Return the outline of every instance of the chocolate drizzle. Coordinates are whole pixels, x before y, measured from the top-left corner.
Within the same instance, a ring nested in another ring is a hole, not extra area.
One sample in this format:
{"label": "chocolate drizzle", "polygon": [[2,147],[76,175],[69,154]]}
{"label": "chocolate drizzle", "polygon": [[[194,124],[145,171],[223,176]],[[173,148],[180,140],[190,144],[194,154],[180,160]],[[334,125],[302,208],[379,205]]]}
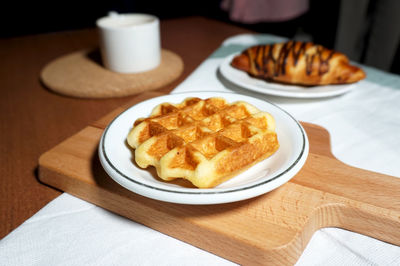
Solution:
{"label": "chocolate drizzle", "polygon": [[319,70],[319,74],[320,76],[324,74],[329,71],[329,61],[332,57],[334,53],[334,52],[332,49],[325,60],[323,57],[323,51],[326,49],[321,46],[318,46],[317,51],[317,55],[318,53],[320,61]]}
{"label": "chocolate drizzle", "polygon": [[265,74],[268,74],[268,65],[271,60],[275,66],[276,64],[276,60],[273,56],[273,52],[275,47],[275,44],[271,44],[273,45],[269,45],[265,46],[264,54],[263,58],[264,70]]}
{"label": "chocolate drizzle", "polygon": [[261,56],[262,58],[264,54],[263,50],[264,51],[265,50],[265,46],[263,45],[259,45],[261,46],[257,46],[256,49],[255,67],[256,68],[258,72],[259,71],[263,70],[263,65],[261,64],[260,66],[258,58]]}

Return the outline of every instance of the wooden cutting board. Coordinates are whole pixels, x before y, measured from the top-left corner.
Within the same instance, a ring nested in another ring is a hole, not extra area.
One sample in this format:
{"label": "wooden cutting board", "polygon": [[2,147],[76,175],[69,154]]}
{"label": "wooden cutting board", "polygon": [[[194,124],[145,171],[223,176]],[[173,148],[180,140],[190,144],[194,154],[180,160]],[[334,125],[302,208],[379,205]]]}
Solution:
{"label": "wooden cutting board", "polygon": [[310,153],[306,163],[302,169],[290,182],[271,192],[253,199],[228,204],[195,206],[166,203],[146,198],[124,189],[108,177],[100,164],[97,153],[98,143],[104,128],[117,115],[126,108],[145,99],[159,95],[155,91],[135,97],[127,106],[119,108],[105,117],[93,123],[42,155],[39,160],[39,177],[42,182],[171,236],[240,264],[289,265],[295,263],[303,251],[314,232],[323,227],[339,227],[373,237],[400,246],[400,179],[352,167],[335,159],[330,150],[329,133],[321,127],[312,124],[302,123],[308,135],[310,144]]}

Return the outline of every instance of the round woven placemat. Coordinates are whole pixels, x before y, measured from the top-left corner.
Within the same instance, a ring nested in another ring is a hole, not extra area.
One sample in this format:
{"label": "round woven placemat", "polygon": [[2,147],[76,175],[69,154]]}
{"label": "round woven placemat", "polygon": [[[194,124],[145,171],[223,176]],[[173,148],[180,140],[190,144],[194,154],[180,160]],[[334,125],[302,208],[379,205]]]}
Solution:
{"label": "round woven placemat", "polygon": [[152,70],[144,72],[132,74],[123,74],[110,71],[106,69],[102,66],[100,54],[99,50],[82,50],[58,58],[47,64],[43,69],[41,73],[41,79],[46,87],[53,91],[64,95],[83,98],[98,98],[121,97],[136,94],[144,91],[153,90],[164,86],[170,83],[179,77],[183,70],[183,61],[178,55],[170,51],[163,49],[161,52],[161,62],[159,66]]}

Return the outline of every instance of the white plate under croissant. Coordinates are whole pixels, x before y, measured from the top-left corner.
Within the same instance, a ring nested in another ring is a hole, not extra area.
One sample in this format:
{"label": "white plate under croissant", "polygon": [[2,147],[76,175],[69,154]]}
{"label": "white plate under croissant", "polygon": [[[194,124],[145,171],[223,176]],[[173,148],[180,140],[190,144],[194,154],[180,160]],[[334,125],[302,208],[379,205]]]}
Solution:
{"label": "white plate under croissant", "polygon": [[232,59],[236,54],[232,54],[224,59],[219,68],[220,72],[225,79],[242,88],[261,93],[263,94],[279,96],[295,98],[321,98],[341,95],[350,91],[357,87],[357,83],[349,84],[315,86],[311,88],[297,85],[292,85],[279,83],[263,80],[249,76],[248,74],[231,66],[230,63]]}
{"label": "white plate under croissant", "polygon": [[326,97],[338,95],[345,93],[354,88],[356,83],[365,78],[365,72],[360,68],[351,64],[348,58],[343,53],[328,49],[322,46],[307,42],[298,42],[290,41],[285,43],[258,45],[253,46],[246,49],[240,53],[230,55],[221,64],[219,69],[223,77],[235,84],[250,90],[273,95],[290,97],[311,98]]}

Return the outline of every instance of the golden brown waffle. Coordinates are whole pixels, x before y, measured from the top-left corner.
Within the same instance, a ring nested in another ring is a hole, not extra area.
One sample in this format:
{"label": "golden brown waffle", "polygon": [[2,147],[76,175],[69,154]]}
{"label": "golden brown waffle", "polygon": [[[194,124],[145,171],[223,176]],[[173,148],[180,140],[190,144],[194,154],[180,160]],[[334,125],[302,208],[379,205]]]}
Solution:
{"label": "golden brown waffle", "polygon": [[145,168],[151,165],[156,168],[158,176],[165,180],[172,180],[176,178],[186,178],[199,188],[206,188],[213,187],[236,175],[249,167],[273,154],[279,146],[275,129],[275,122],[272,116],[245,102],[237,102],[229,104],[222,98],[211,98],[204,100],[197,98],[189,98],[178,104],[163,103],[154,108],[149,118],[138,119],[135,123],[127,138],[128,144],[135,149],[135,161],[140,167]]}

